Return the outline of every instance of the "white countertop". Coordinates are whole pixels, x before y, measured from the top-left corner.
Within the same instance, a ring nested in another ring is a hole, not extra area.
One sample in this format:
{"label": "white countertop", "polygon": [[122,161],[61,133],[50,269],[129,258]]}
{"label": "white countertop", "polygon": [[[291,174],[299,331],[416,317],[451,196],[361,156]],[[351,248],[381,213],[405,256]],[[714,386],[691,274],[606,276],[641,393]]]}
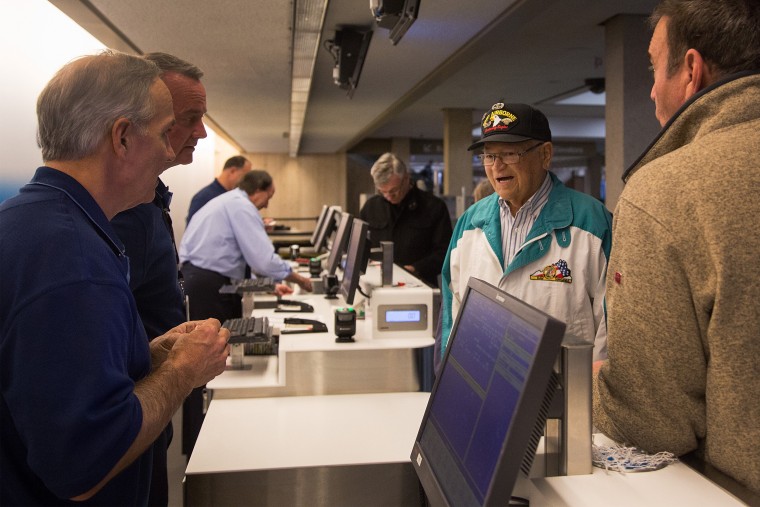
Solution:
{"label": "white countertop", "polygon": [[[345,395],[213,400],[186,471],[188,475],[317,467],[409,462],[412,449],[430,394],[409,392]],[[685,464],[678,462],[657,471],[634,473],[619,473],[594,467],[592,474],[561,477],[518,479],[514,494],[530,498],[531,507],[567,505],[610,507],[653,505],[662,506],[731,506],[744,504]],[[543,446],[540,443],[532,476],[539,474]],[[595,442],[608,440],[602,435],[595,435]]]}
{"label": "white countertop", "polygon": [[589,507],[687,506],[691,507],[706,506],[741,506],[745,504],[683,463],[678,462],[656,471],[629,473],[623,473],[608,471],[595,467],[592,474],[571,476],[527,479],[519,478],[515,493],[529,496],[531,507],[554,507],[558,505],[575,505]]}
{"label": "white countertop", "polygon": [[389,393],[220,400],[212,400],[200,434],[187,468],[187,474],[211,473],[376,463],[392,463],[408,461],[430,393]]}

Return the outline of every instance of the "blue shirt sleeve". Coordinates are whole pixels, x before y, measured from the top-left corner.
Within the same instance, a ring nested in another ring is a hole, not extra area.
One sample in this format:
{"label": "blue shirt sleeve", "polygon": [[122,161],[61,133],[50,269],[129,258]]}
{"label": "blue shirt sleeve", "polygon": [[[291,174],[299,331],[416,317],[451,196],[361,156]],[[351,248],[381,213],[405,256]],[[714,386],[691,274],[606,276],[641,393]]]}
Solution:
{"label": "blue shirt sleeve", "polygon": [[290,265],[277,255],[273,245],[266,232],[263,221],[258,211],[243,190],[234,189],[212,200],[196,213],[184,233],[179,250],[180,262],[189,262],[200,268],[210,270],[231,278],[243,279],[246,263],[256,275],[282,280],[291,273]]}
{"label": "blue shirt sleeve", "polygon": [[243,257],[253,273],[259,275],[281,280],[288,276],[291,271],[290,265],[279,256],[266,232],[265,225],[259,211],[248,201],[235,201],[235,205],[228,208],[234,214],[229,221]]}

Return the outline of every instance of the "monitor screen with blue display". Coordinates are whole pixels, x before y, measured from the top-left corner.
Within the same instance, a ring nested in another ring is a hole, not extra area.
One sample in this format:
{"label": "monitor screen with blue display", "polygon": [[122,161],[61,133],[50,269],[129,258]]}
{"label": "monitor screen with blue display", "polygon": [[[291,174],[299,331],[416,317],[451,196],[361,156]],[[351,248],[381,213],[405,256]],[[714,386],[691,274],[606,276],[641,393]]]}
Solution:
{"label": "monitor screen with blue display", "polygon": [[566,325],[485,282],[471,277],[451,333],[443,362],[432,391],[412,453],[411,460],[431,506],[508,505],[519,471],[528,474],[556,383],[552,370],[560,349]]}

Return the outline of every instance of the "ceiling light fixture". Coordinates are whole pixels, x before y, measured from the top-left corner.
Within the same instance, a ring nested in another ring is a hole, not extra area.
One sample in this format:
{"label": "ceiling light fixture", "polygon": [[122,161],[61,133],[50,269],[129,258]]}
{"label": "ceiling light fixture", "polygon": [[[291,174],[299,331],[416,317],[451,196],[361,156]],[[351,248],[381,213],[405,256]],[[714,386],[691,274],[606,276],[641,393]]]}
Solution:
{"label": "ceiling light fixture", "polygon": [[541,100],[535,103],[536,105],[547,104],[570,105],[605,105],[605,78],[586,78],[583,85]]}
{"label": "ceiling light fixture", "polygon": [[320,38],[327,8],[328,0],[294,0],[294,23],[292,51],[292,67],[291,106],[289,140],[289,153],[291,157],[297,156],[300,144],[317,53]]}

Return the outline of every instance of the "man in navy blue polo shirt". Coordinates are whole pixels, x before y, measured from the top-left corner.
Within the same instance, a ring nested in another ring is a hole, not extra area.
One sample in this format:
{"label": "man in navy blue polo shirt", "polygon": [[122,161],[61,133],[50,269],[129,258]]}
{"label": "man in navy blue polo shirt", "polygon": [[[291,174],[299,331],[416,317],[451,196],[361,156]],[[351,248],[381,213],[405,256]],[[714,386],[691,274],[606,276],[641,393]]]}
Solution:
{"label": "man in navy blue polo shirt", "polygon": [[[175,246],[175,239],[169,210],[172,194],[164,183],[158,178],[153,201],[119,213],[111,222],[124,246],[130,261],[130,285],[149,341],[187,320],[179,277],[178,258]],[[164,168],[192,163],[194,150],[198,140],[207,136],[202,117],[206,114],[206,91],[200,80],[204,74],[198,67],[173,55],[165,53],[149,53],[144,57],[159,66],[161,78],[171,94],[176,122],[168,134],[169,141],[176,156]],[[154,446],[154,465],[149,504],[153,506],[164,506],[168,504],[167,450],[173,436],[173,426],[169,424],[166,430],[157,440]],[[202,404],[202,398],[197,402]]]}
{"label": "man in navy blue polo shirt", "polygon": [[233,156],[226,161],[220,174],[208,185],[197,192],[193,197],[189,206],[186,224],[188,224],[195,213],[211,200],[237,187],[242,179],[252,168],[251,162],[243,156]]}
{"label": "man in navy blue polo shirt", "polygon": [[175,155],[167,136],[175,122],[170,95],[156,65],[144,59],[115,52],[79,58],[63,67],[46,86],[38,100],[38,137],[44,164],[19,194],[0,205],[0,409],[0,505],[53,505],[76,499],[98,505],[146,505],[151,471],[151,446],[193,387],[204,384],[223,371],[229,351],[228,334],[214,319],[182,324],[149,343],[129,286],[129,260],[109,220],[122,211],[153,199],[157,177]]}

